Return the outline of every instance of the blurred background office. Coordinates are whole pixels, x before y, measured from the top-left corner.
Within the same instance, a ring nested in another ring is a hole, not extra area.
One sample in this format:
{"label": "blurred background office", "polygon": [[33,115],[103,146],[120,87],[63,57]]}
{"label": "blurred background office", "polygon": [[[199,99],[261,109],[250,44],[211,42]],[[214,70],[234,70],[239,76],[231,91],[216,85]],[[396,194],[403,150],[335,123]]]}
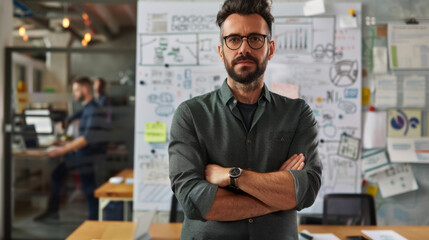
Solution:
{"label": "blurred background office", "polygon": [[[134,159],[134,136],[138,130],[135,126],[135,103],[136,61],[141,60],[136,54],[136,49],[141,49],[143,44],[136,45],[137,31],[138,7],[137,0],[0,0],[0,130],[0,239],[6,236],[16,239],[64,239],[89,217],[87,200],[83,191],[81,173],[70,170],[59,188],[59,213],[40,217],[50,205],[52,172],[64,161],[64,157],[49,157],[47,152],[68,143],[78,136],[79,117],[83,107],[81,103],[73,100],[72,91],[72,79],[86,75],[93,82],[99,78],[104,79],[104,90],[110,115],[109,135],[105,155],[94,167],[96,188],[124,169],[132,171]],[[387,23],[403,23],[406,18],[414,17],[426,24],[429,16],[429,5],[427,0],[402,1],[343,0],[325,0],[326,5],[344,2],[349,4],[362,3],[362,11],[358,13],[362,40],[356,40],[362,44],[362,55],[357,51],[361,60],[362,87],[367,88],[367,99],[375,95],[369,89],[376,75],[373,71],[373,48],[387,46]],[[414,169],[420,190],[384,199],[379,193],[375,200],[378,224],[383,225],[427,224],[429,220],[420,206],[427,203],[429,182],[426,177],[428,170],[427,165],[415,164]],[[109,203],[103,212],[105,220],[123,219],[132,208],[122,203]],[[389,71],[388,74],[399,75],[397,107],[402,107],[402,84],[404,76],[415,74],[415,71]],[[428,135],[428,120],[429,92],[426,87],[422,132],[424,136]],[[308,0],[278,0],[273,3],[286,2],[296,7],[296,2],[302,4]],[[427,69],[417,73],[423,76],[427,87],[429,81],[429,73]],[[350,64],[338,69],[345,73],[354,69]],[[333,116],[328,110],[325,115],[328,128]],[[362,112],[367,112],[371,100],[362,106]],[[350,40],[342,36],[345,31],[340,31],[339,42]],[[167,75],[160,74],[160,81],[168,82]],[[167,95],[160,95],[168,104],[171,100]],[[158,53],[164,42],[154,52],[155,62]],[[185,0],[174,0],[186,8]],[[224,0],[204,0],[210,2],[220,3]],[[334,94],[327,93],[333,104]],[[155,20],[153,25],[166,27]],[[170,57],[178,52],[173,47]],[[364,24],[372,18],[375,23]],[[190,2],[204,2],[195,0],[186,0]],[[145,19],[139,18],[139,24]],[[72,115],[76,121],[70,121]],[[386,107],[377,110],[385,111]],[[344,10],[344,15],[350,14]],[[154,76],[159,72],[153,71]],[[167,111],[171,110],[167,104]]]}
{"label": "blurred background office", "polygon": [[[52,172],[65,158],[60,156],[52,158],[45,154],[55,147],[59,147],[74,139],[78,133],[78,121],[72,121],[68,124],[67,118],[77,113],[79,121],[79,113],[82,109],[82,104],[72,100],[72,79],[81,76],[87,76],[95,83],[94,88],[100,88],[100,82],[95,79],[103,79],[104,96],[109,115],[111,130],[107,140],[107,150],[105,156],[94,165],[95,183],[97,187],[123,169],[133,167],[134,103],[136,18],[136,1],[45,1],[8,0],[0,2],[0,37],[1,41],[0,58],[0,71],[7,80],[0,82],[1,101],[5,103],[0,105],[0,118],[2,122],[11,122],[6,131],[13,131],[12,138],[4,137],[4,129],[0,130],[2,138],[0,150],[1,156],[5,156],[5,168],[10,170],[4,179],[3,160],[1,166],[2,177],[0,181],[1,215],[0,240],[7,230],[13,239],[64,239],[84,221],[88,218],[88,204],[82,186],[82,175],[77,171],[69,171],[63,182],[59,194],[60,203],[58,214],[42,216],[49,204]],[[10,180],[3,189],[5,179]],[[64,131],[60,131],[59,125],[64,126]],[[98,98],[98,92],[92,92]],[[11,210],[3,209],[4,205]],[[8,229],[4,229],[5,221]]]}

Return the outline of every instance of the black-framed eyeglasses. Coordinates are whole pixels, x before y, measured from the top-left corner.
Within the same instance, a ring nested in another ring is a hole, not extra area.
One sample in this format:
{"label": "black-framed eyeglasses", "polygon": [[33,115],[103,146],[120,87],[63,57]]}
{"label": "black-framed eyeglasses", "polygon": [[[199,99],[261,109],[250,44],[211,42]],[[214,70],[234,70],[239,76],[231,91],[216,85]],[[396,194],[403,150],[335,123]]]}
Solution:
{"label": "black-framed eyeglasses", "polygon": [[267,38],[267,35],[253,33],[246,36],[242,36],[235,34],[230,35],[223,37],[224,40],[227,47],[232,50],[236,50],[240,48],[243,42],[243,38],[246,38],[248,43],[251,48],[256,50],[262,48],[265,42],[265,38]]}

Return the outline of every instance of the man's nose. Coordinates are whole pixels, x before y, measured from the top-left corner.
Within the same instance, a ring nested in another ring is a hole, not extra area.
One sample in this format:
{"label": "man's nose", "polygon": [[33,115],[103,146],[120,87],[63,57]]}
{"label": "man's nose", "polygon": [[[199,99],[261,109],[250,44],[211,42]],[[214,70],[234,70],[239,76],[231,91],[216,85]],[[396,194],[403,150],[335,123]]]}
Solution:
{"label": "man's nose", "polygon": [[246,55],[246,53],[250,53],[251,49],[252,49],[248,43],[247,38],[248,37],[243,37],[242,39],[242,43],[239,49],[238,48],[239,53],[244,54],[242,55]]}

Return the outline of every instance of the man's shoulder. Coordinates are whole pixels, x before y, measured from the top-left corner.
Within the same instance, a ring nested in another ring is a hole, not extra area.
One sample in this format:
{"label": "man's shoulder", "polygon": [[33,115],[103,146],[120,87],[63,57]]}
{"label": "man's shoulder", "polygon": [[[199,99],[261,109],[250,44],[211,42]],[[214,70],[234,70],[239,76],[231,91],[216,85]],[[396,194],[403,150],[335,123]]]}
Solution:
{"label": "man's shoulder", "polygon": [[307,104],[304,99],[299,98],[295,98],[295,99],[284,96],[270,91],[271,92],[269,92],[274,103],[279,104],[285,104],[289,106],[304,106]]}

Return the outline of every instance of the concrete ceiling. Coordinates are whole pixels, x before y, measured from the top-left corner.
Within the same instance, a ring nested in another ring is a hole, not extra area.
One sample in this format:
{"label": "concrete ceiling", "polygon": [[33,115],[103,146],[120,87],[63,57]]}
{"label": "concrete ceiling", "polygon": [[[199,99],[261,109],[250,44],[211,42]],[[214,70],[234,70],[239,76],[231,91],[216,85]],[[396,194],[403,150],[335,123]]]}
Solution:
{"label": "concrete ceiling", "polygon": [[[14,42],[23,42],[22,36],[19,36],[18,29],[22,26],[26,27],[29,38],[26,45],[31,45],[43,47],[43,40],[47,34],[70,32],[75,40],[81,41],[85,33],[90,32],[92,36],[92,41],[88,44],[95,44],[102,42],[110,41],[121,36],[124,32],[135,31],[137,18],[136,9],[136,0],[96,0],[88,1],[74,0],[69,2],[65,1],[55,1],[17,0],[13,0],[14,6]],[[62,27],[62,20],[66,15],[70,20],[70,26],[67,30]],[[85,21],[85,14],[88,16],[89,20]]]}

